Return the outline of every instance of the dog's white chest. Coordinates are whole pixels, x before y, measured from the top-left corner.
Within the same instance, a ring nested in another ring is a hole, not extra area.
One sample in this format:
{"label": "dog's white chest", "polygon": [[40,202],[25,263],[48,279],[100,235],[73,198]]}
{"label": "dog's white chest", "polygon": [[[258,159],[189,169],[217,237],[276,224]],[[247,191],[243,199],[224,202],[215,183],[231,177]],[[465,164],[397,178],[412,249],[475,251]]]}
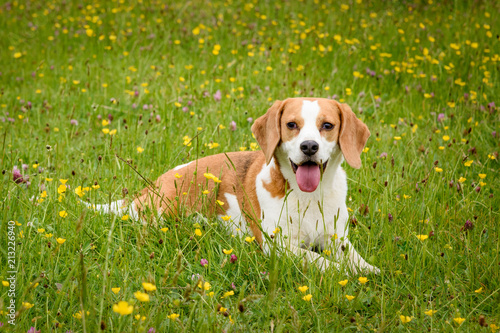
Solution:
{"label": "dog's white chest", "polygon": [[261,209],[262,227],[264,232],[271,234],[279,227],[282,234],[294,245],[305,247],[316,245],[323,247],[328,240],[335,235],[340,238],[347,234],[346,226],[348,215],[345,200],[347,188],[345,173],[339,168],[336,173],[324,178],[321,187],[314,193],[302,193],[295,184],[291,183],[291,192],[283,198],[272,197],[270,193],[262,186],[262,181],[269,183],[270,179],[270,168],[272,164],[265,166],[262,171],[257,177],[257,194]]}

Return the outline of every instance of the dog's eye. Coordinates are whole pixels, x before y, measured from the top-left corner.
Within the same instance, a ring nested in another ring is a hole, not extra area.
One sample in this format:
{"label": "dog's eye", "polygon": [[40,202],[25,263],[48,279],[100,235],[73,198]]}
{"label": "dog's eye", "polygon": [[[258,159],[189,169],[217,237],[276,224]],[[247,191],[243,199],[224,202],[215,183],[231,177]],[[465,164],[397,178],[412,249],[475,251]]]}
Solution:
{"label": "dog's eye", "polygon": [[286,125],[288,129],[292,129],[290,130],[296,129],[298,128],[297,124],[294,122],[288,122]]}
{"label": "dog's eye", "polygon": [[335,125],[334,125],[330,123],[327,122],[322,125],[322,129],[326,130],[328,131],[333,129]]}

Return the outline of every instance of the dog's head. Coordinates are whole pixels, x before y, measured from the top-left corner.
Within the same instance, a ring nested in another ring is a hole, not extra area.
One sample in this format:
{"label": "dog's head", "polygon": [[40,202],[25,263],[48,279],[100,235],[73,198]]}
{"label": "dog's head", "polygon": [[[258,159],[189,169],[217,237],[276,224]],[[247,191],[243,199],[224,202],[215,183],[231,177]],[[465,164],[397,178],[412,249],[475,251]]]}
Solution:
{"label": "dog's head", "polygon": [[303,192],[314,192],[318,186],[321,178],[321,174],[327,170],[330,159],[340,150],[348,164],[355,168],[361,168],[361,161],[360,156],[370,134],[366,125],[357,118],[349,106],[330,99],[290,98],[283,101],[276,101],[269,109],[266,114],[257,119],[253,125],[252,130],[265,155],[267,164],[278,152],[286,155],[288,167],[294,172],[298,186]]}

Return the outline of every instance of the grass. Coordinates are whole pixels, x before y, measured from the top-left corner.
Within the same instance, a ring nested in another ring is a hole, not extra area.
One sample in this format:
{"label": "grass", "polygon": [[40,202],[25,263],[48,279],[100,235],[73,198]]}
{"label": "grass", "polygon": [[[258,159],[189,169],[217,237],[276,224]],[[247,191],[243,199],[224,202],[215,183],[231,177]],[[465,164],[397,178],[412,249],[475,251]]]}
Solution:
{"label": "grass", "polygon": [[[500,324],[500,270],[498,156],[500,120],[498,115],[499,73],[498,2],[427,1],[383,3],[364,1],[327,2],[307,1],[278,3],[233,1],[222,2],[96,1],[65,2],[17,1],[0,6],[0,85],[1,199],[0,314],[1,331],[25,332],[32,327],[43,332],[150,331],[322,331],[498,331]],[[348,104],[372,131],[358,171],[344,165],[349,178],[348,205],[352,219],[350,238],[360,253],[383,272],[362,284],[344,271],[321,272],[293,256],[264,255],[255,243],[231,236],[220,222],[195,216],[146,225],[108,215],[100,215],[84,208],[74,190],[83,187],[84,199],[100,204],[131,196],[146,186],[139,174],[151,181],[173,167],[202,156],[257,147],[250,131],[252,120],[262,115],[274,100],[295,96],[333,97]],[[9,221],[15,221],[16,318],[14,327],[8,323],[9,289]],[[143,281],[156,285],[147,302],[140,302],[133,293],[144,290]],[[133,305],[133,313],[121,315],[112,309],[121,300]],[[29,184],[12,180],[16,165]],[[223,249],[232,249],[238,260],[233,263]],[[200,259],[209,260],[203,268]],[[298,287],[308,286],[304,294]]]}

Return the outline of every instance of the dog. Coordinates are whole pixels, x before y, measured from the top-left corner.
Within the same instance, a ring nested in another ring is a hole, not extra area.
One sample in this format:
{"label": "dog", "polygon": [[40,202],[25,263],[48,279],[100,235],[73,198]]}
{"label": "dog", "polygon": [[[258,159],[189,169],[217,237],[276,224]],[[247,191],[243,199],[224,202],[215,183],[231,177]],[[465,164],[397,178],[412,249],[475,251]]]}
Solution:
{"label": "dog", "polygon": [[[186,215],[205,210],[205,214],[217,216],[237,234],[251,234],[265,252],[269,252],[271,244],[281,238],[279,248],[293,253],[315,263],[322,271],[332,267],[339,269],[343,260],[353,273],[367,272],[380,273],[379,269],[366,262],[356,251],[347,238],[349,223],[346,203],[347,179],[341,165],[344,160],[352,167],[361,168],[361,154],[370,135],[368,128],[354,113],[349,106],[330,99],[314,98],[289,98],[282,101],[275,101],[265,114],[255,121],[251,129],[262,150],[234,152],[209,156],[176,167],[159,177],[154,184],[146,187],[136,199],[130,202],[120,200],[107,205],[95,205],[96,209],[106,213],[127,214],[134,219],[147,219],[147,211],[169,216]],[[333,261],[318,253],[314,249],[330,254]]]}

